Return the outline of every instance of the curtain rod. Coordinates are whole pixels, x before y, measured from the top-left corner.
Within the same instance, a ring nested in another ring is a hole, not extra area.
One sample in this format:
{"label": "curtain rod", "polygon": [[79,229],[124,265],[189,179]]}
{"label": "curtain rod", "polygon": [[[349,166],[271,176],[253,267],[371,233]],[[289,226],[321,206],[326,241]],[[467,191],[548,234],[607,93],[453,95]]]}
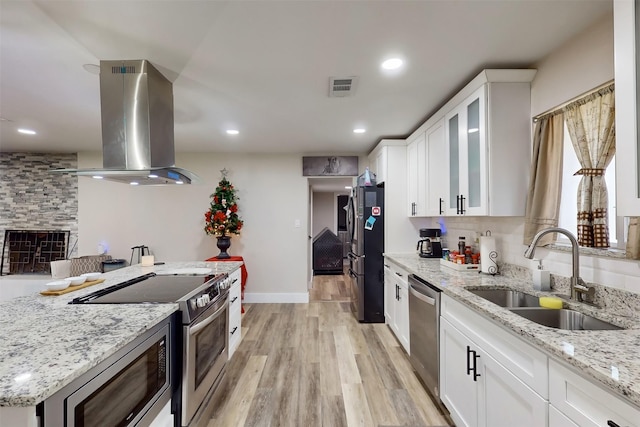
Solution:
{"label": "curtain rod", "polygon": [[558,112],[565,107],[570,104],[594,93],[600,90],[609,86],[614,83],[614,80],[612,79],[600,85],[577,96],[567,101],[544,112],[533,117],[533,121],[535,122],[542,117],[551,114]]}

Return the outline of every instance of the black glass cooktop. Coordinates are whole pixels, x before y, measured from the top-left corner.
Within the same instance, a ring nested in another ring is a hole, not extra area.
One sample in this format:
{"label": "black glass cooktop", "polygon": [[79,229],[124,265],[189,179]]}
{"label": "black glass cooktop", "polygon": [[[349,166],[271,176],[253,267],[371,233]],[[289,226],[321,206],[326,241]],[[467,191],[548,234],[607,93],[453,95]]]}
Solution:
{"label": "black glass cooktop", "polygon": [[178,302],[188,295],[201,287],[207,288],[203,285],[216,277],[211,275],[191,276],[178,276],[174,275],[164,276],[149,275],[133,279],[127,282],[107,288],[74,300],[72,303],[106,304],[121,303],[165,303]]}

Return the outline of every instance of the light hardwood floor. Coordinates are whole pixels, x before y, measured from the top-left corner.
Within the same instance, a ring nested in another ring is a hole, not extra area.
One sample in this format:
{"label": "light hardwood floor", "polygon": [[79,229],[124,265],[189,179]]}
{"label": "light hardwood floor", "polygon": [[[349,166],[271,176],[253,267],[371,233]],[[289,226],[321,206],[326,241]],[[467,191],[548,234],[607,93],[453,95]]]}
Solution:
{"label": "light hardwood floor", "polygon": [[314,285],[317,294],[309,304],[261,304],[245,305],[246,312],[243,316],[243,340],[228,365],[225,378],[213,401],[213,417],[208,426],[308,426],[347,427],[358,426],[449,426],[450,422],[437,408],[416,377],[406,355],[387,326],[383,324],[359,324],[350,311],[345,276],[316,276],[321,286]]}

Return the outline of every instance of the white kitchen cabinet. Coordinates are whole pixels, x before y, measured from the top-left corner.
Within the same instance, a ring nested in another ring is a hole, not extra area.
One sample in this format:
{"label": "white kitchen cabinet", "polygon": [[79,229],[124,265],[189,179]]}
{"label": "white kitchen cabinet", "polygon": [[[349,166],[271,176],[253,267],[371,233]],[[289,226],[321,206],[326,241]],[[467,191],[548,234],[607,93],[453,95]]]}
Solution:
{"label": "white kitchen cabinet", "polygon": [[241,337],[241,312],[242,308],[241,303],[241,289],[242,285],[241,276],[241,269],[239,268],[228,275],[231,281],[229,293],[228,323],[229,325],[229,357],[230,359],[240,343]]}
{"label": "white kitchen cabinet", "polygon": [[390,264],[385,261],[384,268],[384,307],[385,323],[389,325],[392,330],[395,317],[395,305],[397,285],[392,272],[390,268]]}
{"label": "white kitchen cabinet", "polygon": [[409,353],[409,314],[408,291],[408,275],[406,271],[395,264],[385,260],[385,321],[407,353]]}
{"label": "white kitchen cabinet", "polygon": [[426,216],[432,217],[443,215],[446,204],[448,191],[446,184],[446,178],[448,171],[445,162],[446,145],[445,134],[445,119],[439,121],[428,129],[426,130]]}
{"label": "white kitchen cabinet", "polygon": [[547,422],[547,401],[532,390],[463,333],[446,320],[441,319],[441,341],[440,358],[441,362],[440,393],[443,402],[449,410],[457,426],[503,427],[520,426],[543,427]]}
{"label": "white kitchen cabinet", "polygon": [[426,133],[422,132],[407,143],[407,174],[408,216],[413,217],[426,215]]}
{"label": "white kitchen cabinet", "polygon": [[551,404],[549,406],[549,420],[548,427],[580,427],[574,423],[567,417]]}
{"label": "white kitchen cabinet", "polygon": [[617,216],[640,216],[640,145],[639,136],[640,116],[640,92],[637,87],[640,83],[640,49],[635,45],[640,38],[640,10],[634,10],[640,8],[640,4],[631,0],[615,0],[614,5],[614,44],[615,94],[616,160],[616,166]]}
{"label": "white kitchen cabinet", "polygon": [[468,345],[471,344],[470,340],[454,327],[447,320],[441,319],[440,330],[440,398],[449,411],[452,419],[457,427],[469,427],[478,425],[478,410],[479,390],[468,370],[469,358]]}
{"label": "white kitchen cabinet", "polygon": [[407,250],[406,245],[407,239],[415,237],[415,230],[410,222],[406,220],[407,214],[407,170],[406,140],[383,139],[369,155],[369,163],[371,167],[375,167],[374,171],[378,177],[383,176],[384,191],[385,195],[384,212],[385,217],[384,252],[402,252]]}
{"label": "white kitchen cabinet", "polygon": [[624,401],[612,393],[582,377],[577,373],[554,360],[549,360],[549,402],[560,412],[574,423],[582,427],[600,427],[605,426],[640,427],[640,409]]}
{"label": "white kitchen cabinet", "polygon": [[445,116],[445,129],[447,149],[448,181],[448,198],[446,211],[448,215],[491,216],[524,216],[530,161],[530,82],[490,82],[482,85]]}

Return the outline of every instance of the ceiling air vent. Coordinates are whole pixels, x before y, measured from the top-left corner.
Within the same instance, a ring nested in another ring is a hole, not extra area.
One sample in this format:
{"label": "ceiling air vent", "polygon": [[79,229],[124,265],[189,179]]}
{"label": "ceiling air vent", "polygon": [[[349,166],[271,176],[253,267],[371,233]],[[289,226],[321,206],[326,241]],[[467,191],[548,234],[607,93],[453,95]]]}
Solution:
{"label": "ceiling air vent", "polygon": [[343,97],[352,96],[356,90],[357,77],[330,77],[329,97]]}

